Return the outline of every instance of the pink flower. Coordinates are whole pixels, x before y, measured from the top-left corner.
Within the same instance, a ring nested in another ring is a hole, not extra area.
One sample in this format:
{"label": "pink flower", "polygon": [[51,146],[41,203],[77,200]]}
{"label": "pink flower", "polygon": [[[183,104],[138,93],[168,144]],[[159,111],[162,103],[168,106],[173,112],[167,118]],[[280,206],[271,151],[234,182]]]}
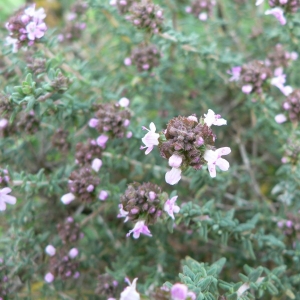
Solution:
{"label": "pink flower", "polygon": [[175,196],[170,199],[167,200],[164,205],[164,211],[166,211],[170,217],[174,220],[175,219],[174,214],[174,213],[178,213],[180,211],[180,207],[175,204],[176,200],[177,200],[178,196]]}
{"label": "pink flower", "polygon": [[228,122],[224,119],[218,114],[217,115],[210,109],[209,109],[207,114],[204,114],[205,118],[204,117],[204,121],[209,128],[212,125],[220,126],[228,124],[226,123]]}
{"label": "pink flower", "polygon": [[138,292],[137,294],[136,287],[136,283],[138,279],[139,278],[135,278],[131,284],[129,281],[129,286],[125,288],[123,292],[122,292],[120,296],[120,300],[140,300],[140,296]]}
{"label": "pink flower", "polygon": [[171,185],[177,184],[180,181],[181,177],[181,169],[173,167],[171,170],[166,173],[165,178],[166,183],[170,184]]}
{"label": "pink flower", "polygon": [[128,216],[129,212],[128,212],[123,209],[123,205],[121,204],[119,204],[119,214],[116,216],[119,218],[125,217],[124,223],[128,221]]}
{"label": "pink flower", "polygon": [[286,96],[287,96],[293,91],[292,87],[288,86],[284,86],[284,85],[286,81],[286,74],[283,73],[283,68],[280,67],[280,68],[275,69],[274,73],[275,77],[273,79],[272,77],[271,84],[273,85],[280,89],[281,92]]}
{"label": "pink flower", "polygon": [[206,150],[206,152],[204,154],[204,158],[207,162],[210,175],[212,178],[216,177],[216,166],[217,166],[223,171],[227,171],[229,168],[229,162],[220,156],[227,155],[231,152],[231,149],[228,147],[222,147],[224,148],[220,148],[214,151],[212,150]]}
{"label": "pink flower", "polygon": [[250,92],[253,90],[253,86],[249,84],[250,85],[246,85],[242,86],[242,92],[246,94],[252,93]]}
{"label": "pink flower", "polygon": [[271,14],[279,21],[281,25],[285,25],[286,23],[287,22],[285,16],[284,18],[284,13],[282,9],[278,7],[275,7],[275,8],[268,10],[265,12],[265,15],[269,15]]}
{"label": "pink flower", "polygon": [[6,203],[13,205],[17,204],[16,203],[16,197],[8,195],[12,190],[10,188],[6,187],[0,190],[0,211],[2,211],[6,210]]}
{"label": "pink flower", "polygon": [[127,58],[124,59],[124,63],[126,66],[130,66],[132,63],[131,59],[127,57]]}
{"label": "pink flower", "polygon": [[66,205],[70,204],[75,198],[74,194],[70,193],[66,194],[61,197],[61,202]]}
{"label": "pink flower", "polygon": [[4,119],[0,119],[0,129],[2,129],[6,127],[8,123],[8,120],[3,118]]}
{"label": "pink flower", "polygon": [[39,39],[44,36],[45,32],[47,29],[46,24],[44,23],[38,24],[35,22],[30,22],[26,27],[27,35],[28,39],[32,41],[33,41],[37,38]]}
{"label": "pink flower", "polygon": [[144,220],[137,222],[132,230],[130,230],[126,236],[129,237],[132,232],[135,239],[138,239],[140,236],[140,234],[143,234],[151,237],[152,235],[150,231],[146,225]]}
{"label": "pink flower", "polygon": [[197,117],[196,117],[192,115],[188,117],[189,118],[186,118],[190,120],[198,123],[198,121]]}
{"label": "pink flower", "polygon": [[54,278],[54,275],[53,274],[49,272],[49,273],[46,274],[44,278],[44,280],[48,283],[49,283],[53,282]]}
{"label": "pink flower", "polygon": [[53,245],[49,245],[45,248],[45,252],[50,256],[54,256],[56,254],[56,250],[54,246]]}
{"label": "pink flower", "polygon": [[103,190],[101,190],[98,198],[102,201],[105,201],[107,199],[108,195],[109,195],[107,191]]}
{"label": "pink flower", "polygon": [[106,146],[106,144],[109,138],[108,136],[101,134],[103,135],[100,135],[97,139],[97,143],[100,147],[104,149]]}
{"label": "pink flower", "polygon": [[169,158],[169,165],[170,167],[179,168],[182,163],[182,157],[178,155],[174,154]]}
{"label": "pink flower", "polygon": [[128,99],[124,97],[120,99],[119,102],[118,102],[121,107],[128,107],[130,103],[129,99]]}
{"label": "pink flower", "polygon": [[99,122],[99,120],[95,118],[91,118],[93,119],[90,119],[89,124],[88,122],[89,127],[93,128],[97,127],[97,126]]}
{"label": "pink flower", "polygon": [[149,126],[150,130],[143,126],[143,130],[147,130],[149,132],[142,138],[142,142],[146,145],[141,147],[140,149],[144,149],[147,148],[147,150],[145,152],[146,155],[150,153],[153,149],[153,147],[159,145],[159,140],[158,142],[159,136],[158,132],[157,134],[156,131],[156,127],[154,123],[152,121]]}
{"label": "pink flower", "polygon": [[275,121],[279,124],[286,122],[287,120],[286,116],[283,114],[279,114],[275,116]]}
{"label": "pink flower", "polygon": [[100,172],[99,171],[102,165],[102,160],[97,158],[95,158],[92,162],[91,168],[96,172]]}
{"label": "pink flower", "polygon": [[192,292],[190,292],[189,293],[188,288],[186,285],[179,283],[175,284],[174,284],[171,289],[171,299],[174,300],[185,300],[189,299],[194,300],[196,299],[196,295]]}
{"label": "pink flower", "polygon": [[42,20],[46,18],[45,10],[43,8],[39,8],[39,9],[35,11],[35,4],[34,4],[30,6],[24,11],[27,16],[33,17],[35,21],[41,22]]}
{"label": "pink flower", "polygon": [[208,18],[208,14],[205,12],[203,12],[198,15],[199,20],[204,21],[206,21]]}
{"label": "pink flower", "polygon": [[73,259],[79,254],[79,252],[77,248],[72,248],[69,252],[69,256],[72,260]]}
{"label": "pink flower", "polygon": [[231,70],[230,70],[226,72],[230,75],[232,75],[232,77],[228,80],[231,81],[238,81],[240,77],[240,75],[242,68],[241,66],[235,66],[237,67],[232,67]]}

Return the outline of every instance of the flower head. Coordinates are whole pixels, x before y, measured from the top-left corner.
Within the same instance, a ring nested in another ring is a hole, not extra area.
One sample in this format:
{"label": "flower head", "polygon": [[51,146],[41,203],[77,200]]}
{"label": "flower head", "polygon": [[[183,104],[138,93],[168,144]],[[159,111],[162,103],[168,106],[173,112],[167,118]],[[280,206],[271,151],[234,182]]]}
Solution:
{"label": "flower head", "polygon": [[6,203],[13,205],[16,204],[16,197],[8,195],[12,190],[10,188],[6,187],[0,190],[0,211],[2,211],[6,210]]}
{"label": "flower head", "polygon": [[138,292],[137,294],[136,287],[136,283],[138,279],[139,278],[135,278],[131,284],[129,281],[129,286],[125,288],[123,292],[122,292],[120,296],[120,300],[140,300],[140,296]]}
{"label": "flower head", "polygon": [[228,122],[224,119],[218,114],[217,115],[210,109],[209,109],[207,114],[204,114],[205,118],[204,117],[204,121],[209,128],[212,125],[220,126],[228,124],[226,123]]}
{"label": "flower head", "polygon": [[164,205],[164,209],[173,220],[175,219],[174,214],[174,213],[178,213],[180,211],[180,207],[175,204],[176,201],[178,196],[176,196],[172,197],[173,198],[167,200]]}
{"label": "flower head", "polygon": [[135,239],[138,239],[140,236],[140,234],[143,234],[151,237],[152,235],[150,231],[147,226],[146,224],[145,226],[145,221],[143,220],[137,222],[132,230],[130,230],[126,236],[129,237],[132,232]]}
{"label": "flower head", "polygon": [[212,150],[206,150],[206,152],[204,154],[204,159],[207,161],[208,167],[209,172],[211,177],[216,177],[216,166],[217,166],[223,171],[227,171],[229,168],[229,162],[221,157],[221,156],[229,154],[231,151],[232,150],[228,147],[223,147],[214,151]]}
{"label": "flower head", "polygon": [[148,133],[142,138],[142,142],[146,145],[141,147],[140,149],[144,149],[147,148],[147,150],[145,152],[146,155],[150,153],[153,149],[153,147],[159,145],[159,140],[158,142],[159,136],[158,132],[157,134],[156,131],[156,127],[154,123],[152,122],[151,122],[149,127],[150,129],[145,128],[147,127],[143,127],[143,129],[148,131]]}

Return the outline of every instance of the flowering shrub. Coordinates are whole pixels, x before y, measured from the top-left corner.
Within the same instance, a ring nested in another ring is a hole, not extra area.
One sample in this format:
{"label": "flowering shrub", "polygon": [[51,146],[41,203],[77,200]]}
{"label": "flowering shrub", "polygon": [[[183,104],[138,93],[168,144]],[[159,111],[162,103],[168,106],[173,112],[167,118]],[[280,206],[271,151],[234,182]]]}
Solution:
{"label": "flowering shrub", "polygon": [[245,1],[241,0],[86,0],[39,2],[33,5],[13,0],[4,8],[0,2],[1,37],[0,54],[0,210],[1,217],[0,299],[211,300],[300,299],[300,130],[300,82],[297,75],[300,68],[298,57],[300,41],[298,0]]}

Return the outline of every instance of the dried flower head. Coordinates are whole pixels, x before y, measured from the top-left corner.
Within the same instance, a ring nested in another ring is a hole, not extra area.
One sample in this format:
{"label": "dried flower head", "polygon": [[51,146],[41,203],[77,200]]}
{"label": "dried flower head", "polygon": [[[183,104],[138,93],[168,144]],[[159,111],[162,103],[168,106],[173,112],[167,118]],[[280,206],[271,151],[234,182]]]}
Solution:
{"label": "dried flower head", "polygon": [[121,15],[128,13],[131,7],[134,2],[134,0],[116,0],[115,6],[116,5],[118,9],[118,10]]}
{"label": "dried flower head", "polygon": [[52,145],[56,148],[63,153],[67,153],[69,151],[70,147],[70,143],[68,140],[69,132],[61,128],[58,128],[51,138]]}
{"label": "dried flower head", "polygon": [[29,112],[21,111],[16,117],[14,124],[15,130],[17,132],[23,132],[29,134],[35,134],[40,128],[40,121],[37,119],[33,110],[32,110]]}
{"label": "dried flower head", "polygon": [[163,16],[163,10],[157,5],[156,5],[149,0],[144,0],[139,3],[135,1],[129,9],[129,14],[127,18],[133,25],[140,29],[145,29],[150,32],[155,34],[160,32],[162,28],[162,24],[164,19]]}
{"label": "dried flower head", "polygon": [[263,85],[266,81],[267,79],[271,78],[272,74],[271,69],[263,62],[256,60],[242,66],[240,77],[240,81],[242,85],[242,91],[247,94],[254,93],[261,94],[263,91]]}
{"label": "dried flower head", "polygon": [[59,235],[61,239],[63,244],[72,244],[76,242],[83,237],[83,233],[80,231],[80,227],[78,223],[76,223],[72,217],[68,217],[63,223],[59,223],[57,226],[58,235]]}
{"label": "dried flower head", "polygon": [[104,296],[107,298],[116,298],[118,294],[118,281],[115,280],[111,275],[107,274],[102,274],[98,276],[98,281],[95,293],[100,296]]}
{"label": "dried flower head", "polygon": [[197,18],[202,21],[206,21],[208,18],[212,16],[214,6],[216,5],[216,1],[214,0],[196,0],[192,3],[191,7],[187,7],[186,10],[187,12],[192,14]]}
{"label": "dried flower head", "polygon": [[156,223],[158,218],[163,214],[163,205],[167,198],[167,194],[162,193],[161,189],[158,185],[151,183],[145,183],[141,184],[136,182],[131,184],[130,184],[124,194],[120,198],[123,210],[129,214],[126,214],[127,219],[137,222],[140,219],[146,220],[146,224],[152,224]]}
{"label": "dried flower head", "polygon": [[97,106],[97,110],[95,114],[96,118],[95,120],[96,122],[94,127],[100,132],[98,133],[104,133],[109,136],[113,138],[122,138],[126,136],[127,128],[130,122],[131,114],[129,110],[125,107],[123,107],[118,103],[104,103],[106,104],[101,104]]}
{"label": "dried flower head", "polygon": [[97,199],[96,188],[100,181],[99,179],[92,170],[92,169],[87,167],[83,167],[79,169],[72,172],[69,178],[69,189],[72,194],[81,201],[84,202],[92,202],[96,200]]}
{"label": "dried flower head", "polygon": [[160,61],[161,55],[158,49],[155,45],[146,45],[142,44],[138,47],[133,49],[130,59],[131,59],[132,64],[134,64],[139,72],[147,71],[151,71],[153,68],[158,66]]}
{"label": "dried flower head", "polygon": [[283,108],[289,113],[289,117],[292,122],[296,122],[300,121],[300,89],[296,89],[287,97],[283,105]]}
{"label": "dried flower head", "polygon": [[76,163],[81,166],[87,165],[91,165],[93,160],[96,158],[101,158],[102,154],[102,148],[98,145],[96,141],[91,139],[88,139],[86,143],[78,143],[76,146],[76,152],[75,156],[76,160]]}
{"label": "dried flower head", "polygon": [[29,55],[26,57],[27,67],[32,74],[36,75],[47,72],[46,71],[46,59],[38,57],[34,57],[31,55]]}
{"label": "dried flower head", "polygon": [[297,59],[298,57],[297,53],[295,52],[287,52],[282,45],[283,44],[277,44],[274,48],[272,52],[269,53],[266,64],[270,63],[270,67],[274,68],[275,69],[281,67],[287,67],[290,63],[292,61]]}

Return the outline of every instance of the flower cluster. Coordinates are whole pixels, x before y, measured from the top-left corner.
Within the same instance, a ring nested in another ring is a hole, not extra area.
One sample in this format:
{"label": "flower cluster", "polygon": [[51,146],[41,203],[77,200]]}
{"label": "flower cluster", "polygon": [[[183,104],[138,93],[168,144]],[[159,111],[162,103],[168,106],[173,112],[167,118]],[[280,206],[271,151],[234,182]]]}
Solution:
{"label": "flower cluster", "polygon": [[144,1],[139,2],[141,3],[134,2],[131,6],[129,10],[129,15],[125,18],[129,21],[135,26],[140,29],[145,29],[150,32],[156,34],[161,31],[164,18],[163,15],[163,10],[157,5],[156,5],[149,0]]}
{"label": "flower cluster", "polygon": [[92,118],[89,122],[89,126],[96,129],[99,133],[103,133],[97,138],[97,143],[100,147],[105,148],[106,142],[108,141],[109,137],[114,138],[121,138],[125,137],[130,138],[132,135],[132,133],[127,131],[130,124],[131,113],[127,107],[129,104],[129,100],[126,98],[121,98],[118,103],[110,103],[100,104],[96,106],[96,110],[95,117],[97,118]]}
{"label": "flower cluster", "polygon": [[68,217],[63,223],[59,223],[57,226],[57,231],[60,238],[63,244],[69,244],[74,243],[83,238],[83,234],[80,230],[80,227],[78,223],[76,223],[72,217]]}
{"label": "flower cluster", "polygon": [[37,40],[42,38],[47,30],[47,25],[43,22],[46,16],[45,12],[43,8],[35,9],[35,3],[24,10],[19,10],[16,14],[12,16],[6,24],[6,27],[9,32],[9,37],[6,38],[6,42],[8,45],[12,45],[12,51],[16,52],[23,46],[32,46]]}
{"label": "flower cluster", "polygon": [[[300,6],[299,0],[269,0],[268,2],[271,8],[265,12],[265,15],[272,15],[279,21],[281,25],[285,25],[287,22],[284,13],[296,13],[298,10]],[[257,6],[263,3],[265,1],[263,0],[257,0],[256,3]]]}
{"label": "flower cluster", "polygon": [[128,232],[127,237],[132,233],[134,238],[139,238],[140,234],[144,234],[150,236],[152,236],[147,226],[155,224],[163,215],[164,212],[174,220],[174,213],[178,213],[181,209],[175,203],[177,199],[177,195],[169,199],[167,194],[161,191],[161,188],[155,184],[149,183],[131,183],[128,187],[124,194],[120,199],[121,203],[119,206],[120,211],[118,217],[124,217],[126,222],[129,220],[136,223],[133,229]]}
{"label": "flower cluster", "polygon": [[193,14],[195,17],[202,21],[205,21],[212,15],[214,6],[216,5],[216,1],[214,0],[194,0],[191,6],[186,7],[186,12],[189,13]]}
{"label": "flower cluster", "polygon": [[66,26],[64,30],[58,37],[59,41],[62,42],[77,40],[81,37],[83,31],[86,27],[86,25],[82,20],[85,15],[88,5],[86,2],[80,0],[78,1],[72,5],[70,13],[68,14],[66,20],[67,18]]}
{"label": "flower cluster", "polygon": [[190,166],[197,170],[201,169],[203,165],[207,165],[211,177],[216,177],[216,165],[223,171],[227,171],[229,167],[229,163],[221,157],[230,153],[230,148],[226,147],[215,150],[214,145],[216,138],[210,126],[215,125],[219,126],[228,124],[226,120],[222,119],[220,115],[216,114],[210,109],[206,115],[198,121],[197,117],[193,115],[188,117],[177,116],[168,122],[166,130],[160,134],[156,133],[156,128],[153,122],[150,125],[150,129],[144,128],[149,132],[141,139],[145,145],[141,149],[147,148],[145,154],[150,153],[155,145],[159,147],[160,153],[163,158],[168,159],[169,164],[172,169],[165,174],[166,182],[172,185],[178,183],[181,178],[181,172]]}
{"label": "flower cluster", "polygon": [[287,67],[289,66],[291,62],[297,60],[298,56],[299,55],[295,52],[290,52],[286,51],[282,45],[283,44],[276,44],[272,52],[269,53],[266,61],[266,65],[270,65],[270,67],[274,68]]}
{"label": "flower cluster", "polygon": [[272,77],[272,72],[270,68],[262,61],[255,60],[241,67],[237,66],[237,67],[232,68],[231,72],[228,73],[232,75],[229,81],[239,81],[242,87],[241,89],[243,93],[248,94],[253,93],[262,94],[263,90],[263,85],[268,79]]}
{"label": "flower cluster", "polygon": [[286,216],[286,219],[282,219],[277,222],[277,226],[281,229],[283,230],[284,234],[291,238],[294,245],[295,246],[296,241],[299,241],[300,237],[300,218],[299,216],[300,210],[297,215],[297,213],[288,212]]}
{"label": "flower cluster", "polygon": [[61,128],[58,128],[53,135],[51,139],[52,144],[54,148],[58,149],[59,151],[63,153],[67,153],[69,150],[71,146],[70,142],[68,140],[69,132]]}
{"label": "flower cluster", "polygon": [[138,71],[141,72],[145,71],[149,71],[158,66],[160,61],[161,55],[160,51],[158,49],[155,45],[143,45],[143,44],[138,47],[133,49],[130,58],[125,58],[124,63],[126,65],[130,65],[132,64],[136,66]]}
{"label": "flower cluster", "polygon": [[300,120],[300,89],[296,89],[288,95],[284,103],[283,104],[283,108],[288,112],[290,120],[293,122],[299,122]]}
{"label": "flower cluster", "polygon": [[92,166],[92,170],[93,169],[97,172],[98,172],[102,165],[101,157],[102,155],[102,148],[98,145],[96,140],[88,139],[86,143],[79,143],[76,145],[75,162],[80,166],[88,166],[86,165]]}

